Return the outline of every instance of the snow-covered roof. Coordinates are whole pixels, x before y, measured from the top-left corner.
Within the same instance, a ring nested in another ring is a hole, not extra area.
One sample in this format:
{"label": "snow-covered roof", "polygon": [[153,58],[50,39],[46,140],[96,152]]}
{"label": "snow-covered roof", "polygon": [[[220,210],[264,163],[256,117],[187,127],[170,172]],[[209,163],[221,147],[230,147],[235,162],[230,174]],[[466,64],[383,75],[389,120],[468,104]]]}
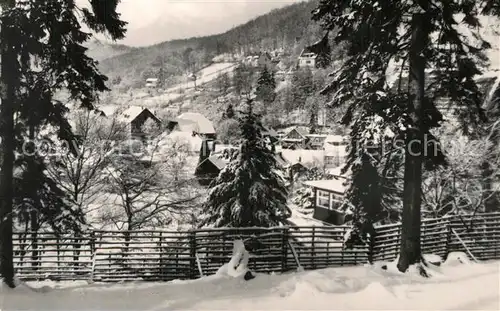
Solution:
{"label": "snow-covered roof", "polygon": [[237,146],[229,144],[217,144],[216,147],[216,152],[215,150],[214,154],[218,154],[221,153],[226,149],[233,149],[237,148]]}
{"label": "snow-covered roof", "polygon": [[343,194],[345,192],[346,188],[344,185],[345,180],[340,178],[338,179],[326,180],[322,180],[304,181],[303,184],[311,187],[332,192],[341,193]]}
{"label": "snow-covered roof", "polygon": [[328,135],[322,134],[307,134],[306,136],[310,138],[322,138],[326,139]]}
{"label": "snow-covered roof", "polygon": [[344,174],[341,173],[343,166],[340,166],[338,167],[326,169],[326,173],[330,175],[337,176],[343,178],[349,178],[351,175],[351,170],[349,170]]}
{"label": "snow-covered roof", "polygon": [[318,55],[314,53],[304,53],[300,55],[299,58],[312,59],[314,59],[318,57]]}
{"label": "snow-covered roof", "polygon": [[114,105],[104,105],[96,108],[103,113],[107,117],[109,117],[113,115],[118,111],[119,107],[120,106]]}
{"label": "snow-covered roof", "polygon": [[262,133],[263,136],[267,136],[276,137],[278,136],[277,132],[272,128],[268,127],[263,127],[264,129]]}
{"label": "snow-covered roof", "polygon": [[140,114],[145,110],[149,110],[152,113],[149,109],[143,107],[137,106],[131,106],[118,115],[118,120],[121,122],[129,123],[135,119]]}
{"label": "snow-covered roof", "polygon": [[301,135],[305,137],[305,136],[309,134],[309,129],[307,127],[299,126],[294,126],[294,127],[286,129],[285,132],[285,136],[286,136],[291,133],[291,132],[295,130],[296,131]]}
{"label": "snow-covered roof", "polygon": [[216,134],[215,129],[212,122],[203,115],[199,113],[189,112],[181,114],[177,118],[177,120],[185,120],[194,122],[196,125],[196,132],[204,134]]}
{"label": "snow-covered roof", "polygon": [[305,166],[310,166],[310,167],[318,165],[323,165],[324,161],[325,152],[322,150],[311,150],[299,149],[295,150],[285,149],[281,150],[282,157],[292,165],[299,163]]}
{"label": "snow-covered roof", "polygon": [[204,161],[209,161],[215,165],[219,170],[222,170],[229,162],[229,160],[222,158],[217,155],[213,155],[211,156]]}
{"label": "snow-covered roof", "polygon": [[345,138],[341,135],[327,135],[325,141],[327,143],[340,143],[345,141]]}
{"label": "snow-covered roof", "polygon": [[193,136],[192,133],[178,131],[174,131],[162,137],[161,143],[165,146],[170,146],[182,144],[184,146],[188,147],[188,151],[193,152],[200,152],[203,141],[198,135]]}
{"label": "snow-covered roof", "polygon": [[191,134],[197,131],[198,127],[197,123],[193,121],[180,119],[175,119],[177,120],[173,121],[177,123],[178,131],[185,132]]}

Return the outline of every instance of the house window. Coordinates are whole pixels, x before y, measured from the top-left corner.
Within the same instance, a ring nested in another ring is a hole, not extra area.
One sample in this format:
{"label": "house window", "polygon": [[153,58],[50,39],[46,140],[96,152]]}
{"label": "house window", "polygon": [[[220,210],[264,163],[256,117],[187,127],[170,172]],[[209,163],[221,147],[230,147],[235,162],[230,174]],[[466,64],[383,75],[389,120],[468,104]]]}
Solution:
{"label": "house window", "polygon": [[325,165],[332,165],[336,164],[337,160],[336,162],[336,157],[334,156],[325,156]]}
{"label": "house window", "polygon": [[306,64],[311,64],[311,61],[310,60],[306,60]]}
{"label": "house window", "polygon": [[343,202],[342,203],[342,198],[332,193],[330,195],[330,209],[335,210],[337,210],[341,206]]}
{"label": "house window", "polygon": [[330,207],[330,194],[327,192],[319,190],[317,190],[317,200],[316,205],[322,207],[329,209]]}

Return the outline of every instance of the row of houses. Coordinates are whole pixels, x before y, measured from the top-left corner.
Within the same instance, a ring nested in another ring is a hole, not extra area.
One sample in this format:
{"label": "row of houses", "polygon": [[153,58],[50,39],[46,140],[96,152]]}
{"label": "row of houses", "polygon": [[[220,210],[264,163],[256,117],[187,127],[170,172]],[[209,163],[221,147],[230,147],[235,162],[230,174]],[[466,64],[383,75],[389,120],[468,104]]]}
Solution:
{"label": "row of houses", "polygon": [[216,140],[216,134],[215,129],[211,121],[201,114],[192,112],[187,112],[180,115],[175,118],[167,120],[161,120],[156,114],[154,110],[145,107],[137,106],[130,106],[123,110],[120,110],[118,106],[105,106],[98,109],[100,115],[104,117],[113,117],[119,122],[125,125],[127,133],[131,138],[144,138],[143,125],[149,120],[150,120],[157,124],[159,129],[165,129],[169,131],[175,131],[188,132],[207,140]]}
{"label": "row of houses", "polygon": [[[315,204],[313,218],[336,225],[344,224],[345,215],[338,210],[344,191],[345,176],[340,175],[339,168],[344,162],[346,154],[345,150],[346,144],[344,137],[338,135],[306,134],[299,127],[295,127],[284,136],[271,129],[265,129],[263,135],[269,144],[275,145],[275,158],[278,168],[285,173],[284,176],[290,181],[297,179],[300,174],[314,167],[323,167],[329,175],[338,177],[331,180],[323,180],[307,181],[302,184],[307,187],[311,187],[313,191]],[[201,185],[208,186],[228,164],[235,155],[238,148],[232,146],[216,145],[216,131],[211,121],[199,113],[190,112],[184,113],[170,120],[162,120],[151,110],[145,107],[133,106],[121,111],[107,107],[101,108],[100,112],[103,117],[114,117],[118,121],[127,125],[130,137],[143,137],[142,129],[147,120],[151,120],[166,131],[161,134],[173,139],[181,139],[189,141],[191,154],[194,170],[191,172]],[[280,144],[292,144],[297,147],[288,149],[280,147]],[[316,149],[302,149],[307,145],[314,145]]]}
{"label": "row of houses", "polygon": [[[340,166],[337,166],[327,169],[327,174],[334,177],[328,180],[315,180],[302,182],[303,186],[312,188],[312,192],[314,201],[314,207],[313,218],[333,225],[342,225],[345,220],[345,213],[339,210],[345,190],[345,183],[347,176],[340,174]],[[204,158],[196,167],[195,175],[202,186],[209,186],[219,174],[230,162],[236,153],[238,149],[234,147],[222,147]],[[308,166],[299,160],[297,161],[285,151],[278,151],[275,154],[275,159],[279,170],[285,173],[284,175],[287,180],[293,182],[294,178],[298,178],[291,175],[294,173],[304,173],[315,165]]]}
{"label": "row of houses", "polygon": [[[297,62],[297,67],[302,68],[312,68],[310,69],[318,68],[320,64],[319,59],[327,54],[324,54],[327,49],[323,49],[329,45],[328,39],[328,35],[325,35],[322,39],[316,42],[311,45],[307,46],[303,49],[298,57]],[[242,61],[242,63],[248,66],[255,67],[263,67],[274,68],[280,63],[281,59],[284,55],[284,51],[275,51],[271,52],[261,52],[249,55],[246,56]]]}
{"label": "row of houses", "polygon": [[299,149],[324,150],[332,147],[347,146],[348,142],[345,136],[339,135],[319,133],[317,134],[311,134],[309,128],[304,126],[296,126],[283,131],[278,131],[279,140],[280,140],[282,148],[287,149]]}
{"label": "row of houses", "polygon": [[[242,59],[242,63],[247,66],[252,67],[260,67],[275,68],[281,62],[280,56],[273,56],[268,52],[261,52],[249,55],[248,55]],[[297,66],[300,68],[309,68],[313,69],[318,67],[317,59],[320,54],[316,51],[310,47],[305,47],[302,51],[298,57],[297,62]]]}

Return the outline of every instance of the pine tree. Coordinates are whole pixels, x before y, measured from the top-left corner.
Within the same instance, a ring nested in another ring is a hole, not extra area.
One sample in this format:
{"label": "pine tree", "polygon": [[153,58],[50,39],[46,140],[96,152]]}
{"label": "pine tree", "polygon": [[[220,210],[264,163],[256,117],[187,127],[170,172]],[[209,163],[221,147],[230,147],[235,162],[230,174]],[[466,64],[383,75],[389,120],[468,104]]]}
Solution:
{"label": "pine tree", "polygon": [[[0,217],[1,271],[5,283],[10,287],[15,287],[14,281],[12,231],[14,192],[13,172],[16,159],[15,152],[26,138],[28,120],[37,120],[37,124],[32,125],[32,130],[49,125],[56,127],[59,140],[74,141],[71,128],[65,117],[67,109],[63,104],[54,100],[53,95],[59,89],[66,88],[70,94],[70,99],[79,102],[84,108],[92,108],[98,96],[98,92],[106,90],[105,82],[107,78],[99,73],[96,62],[85,55],[86,49],[82,44],[90,38],[90,34],[82,32],[77,14],[81,14],[83,22],[90,30],[101,33],[108,33],[112,39],[120,39],[124,37],[126,23],[121,21],[116,10],[119,0],[110,0],[104,1],[90,0],[91,8],[78,8],[73,0],[35,1],[24,1],[6,0],[2,2],[0,42],[1,46],[1,78],[4,91],[1,95],[1,107],[0,114],[2,159],[0,181]],[[42,172],[39,165],[34,165],[38,160],[31,158],[32,164],[27,167],[35,174]],[[38,189],[46,186],[45,178],[35,178]],[[38,192],[38,200],[43,192]],[[53,213],[43,209],[43,213]],[[49,217],[55,222],[54,215]]]}
{"label": "pine tree", "polygon": [[159,67],[158,72],[158,77],[157,75],[158,81],[158,86],[159,88],[163,88],[165,85],[165,79],[166,81],[164,66],[164,61],[162,57]]}
{"label": "pine tree", "polygon": [[250,69],[240,64],[234,71],[232,83],[234,90],[235,94],[241,97],[242,93],[246,93],[247,97],[250,96],[251,91],[253,87],[253,74]]}
{"label": "pine tree", "polygon": [[260,101],[267,105],[271,103],[275,100],[276,96],[275,92],[276,84],[273,75],[268,71],[267,67],[264,67],[260,74],[260,75],[257,81],[256,95],[256,99]]}
{"label": "pine tree", "polygon": [[227,106],[226,110],[223,115],[223,119],[233,119],[235,117],[235,113],[232,105],[231,103]]}
{"label": "pine tree", "polygon": [[[404,140],[404,183],[401,245],[398,269],[404,273],[410,265],[421,263],[420,234],[421,183],[423,163],[430,169],[444,160],[440,152],[433,153],[424,142],[424,136],[429,141],[436,140],[429,131],[439,126],[442,120],[442,114],[436,107],[436,100],[446,99],[457,113],[466,133],[473,132],[484,119],[482,107],[482,95],[473,78],[481,73],[478,61],[484,60],[483,51],[491,46],[481,38],[477,30],[480,25],[478,14],[500,14],[500,8],[495,0],[471,1],[454,0],[445,2],[432,0],[412,1],[344,1],[322,0],[314,14],[313,19],[322,21],[326,31],[338,30],[335,40],[335,44],[348,43],[345,64],[324,93],[336,91],[333,108],[347,102],[349,106],[342,122],[346,125],[350,125],[354,136],[375,130],[366,121],[378,116],[384,121],[379,124],[380,133],[389,126],[396,136]],[[456,26],[460,23],[469,28],[477,42],[470,42],[460,35]],[[351,153],[347,168],[363,162],[362,153]],[[352,188],[360,188],[365,181],[361,180],[352,184]],[[425,68],[432,68],[432,75],[426,74]],[[399,82],[393,86],[391,80],[395,76]],[[406,85],[400,82],[408,77],[410,82]],[[459,21],[455,20],[461,13],[464,17]],[[395,71],[389,74],[394,62]],[[420,266],[422,275],[426,271]]]}
{"label": "pine tree", "polygon": [[209,196],[204,205],[204,213],[206,217],[200,226],[229,227],[248,227],[252,226],[269,227],[284,224],[291,213],[287,205],[287,191],[283,178],[277,171],[277,165],[273,153],[267,145],[261,134],[263,129],[258,116],[253,113],[251,101],[248,101],[248,109],[240,118],[240,127],[242,142],[237,158],[229,163],[220,173],[210,190]]}
{"label": "pine tree", "polygon": [[241,67],[239,66],[234,69],[232,80],[234,81],[232,83],[234,87],[234,92],[239,96],[241,93],[243,89],[243,75]]}
{"label": "pine tree", "polygon": [[226,96],[229,89],[230,89],[231,85],[231,81],[228,73],[226,72],[217,76],[216,81],[217,87],[221,96]]}

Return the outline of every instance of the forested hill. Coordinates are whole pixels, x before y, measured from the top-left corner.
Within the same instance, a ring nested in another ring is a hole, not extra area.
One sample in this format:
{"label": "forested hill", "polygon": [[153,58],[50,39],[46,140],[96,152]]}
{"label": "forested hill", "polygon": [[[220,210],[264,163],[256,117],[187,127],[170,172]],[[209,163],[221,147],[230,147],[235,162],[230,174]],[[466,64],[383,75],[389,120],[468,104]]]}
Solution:
{"label": "forested hill", "polygon": [[115,44],[110,44],[105,42],[101,42],[99,39],[94,38],[87,42],[86,47],[88,48],[87,55],[98,61],[102,61],[108,58],[110,58],[130,52],[136,49],[125,45]]}
{"label": "forested hill", "polygon": [[130,87],[141,87],[145,77],[154,74],[159,64],[163,61],[166,74],[170,76],[178,76],[183,74],[182,52],[188,48],[192,48],[200,64],[207,64],[214,56],[224,53],[236,53],[277,49],[282,48],[287,52],[295,56],[306,45],[318,40],[321,36],[321,28],[311,20],[311,13],[319,2],[315,0],[290,5],[283,8],[277,9],[234,28],[222,34],[216,35],[163,42],[152,46],[132,49],[125,53],[103,59],[100,65],[102,71],[112,79],[118,77],[123,84]]}

